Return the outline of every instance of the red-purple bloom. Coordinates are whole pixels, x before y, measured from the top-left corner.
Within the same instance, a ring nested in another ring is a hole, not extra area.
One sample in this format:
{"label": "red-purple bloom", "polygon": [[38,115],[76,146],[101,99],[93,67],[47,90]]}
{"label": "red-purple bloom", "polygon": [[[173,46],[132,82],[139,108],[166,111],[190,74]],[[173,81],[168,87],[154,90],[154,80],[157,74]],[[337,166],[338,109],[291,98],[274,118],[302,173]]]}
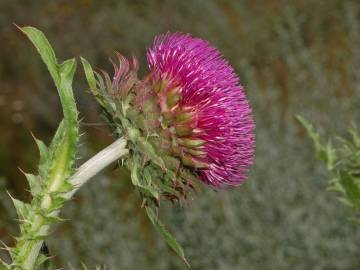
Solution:
{"label": "red-purple bloom", "polygon": [[251,110],[243,89],[233,69],[226,60],[222,57],[221,53],[204,40],[185,34],[176,33],[161,35],[156,38],[152,48],[148,49],[147,57],[154,83],[162,84],[167,100],[176,100],[172,102],[160,102],[162,112],[176,120],[172,121],[173,129],[177,136],[178,146],[177,150],[182,159],[195,168],[202,181],[215,187],[222,187],[227,185],[234,186],[238,185],[246,178],[246,174],[253,161],[255,142],[254,130],[255,126],[252,116]]}

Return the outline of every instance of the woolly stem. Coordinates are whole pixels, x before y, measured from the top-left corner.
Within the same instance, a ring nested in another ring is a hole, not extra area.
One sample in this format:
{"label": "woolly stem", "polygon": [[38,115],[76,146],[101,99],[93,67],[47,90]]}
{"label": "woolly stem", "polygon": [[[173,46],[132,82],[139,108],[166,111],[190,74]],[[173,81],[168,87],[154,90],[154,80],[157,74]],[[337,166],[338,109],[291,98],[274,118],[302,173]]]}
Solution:
{"label": "woolly stem", "polygon": [[98,153],[86,162],[81,166],[79,168],[75,174],[68,180],[75,188],[64,197],[69,200],[77,191],[82,186],[87,183],[90,179],[103,169],[109,165],[113,162],[119,159],[128,153],[128,151],[126,148],[126,141],[124,138],[120,138],[110,145]]}
{"label": "woolly stem", "polygon": [[[115,161],[119,159],[128,153],[128,150],[126,148],[126,141],[124,138],[120,138],[110,145],[105,148],[90,159],[78,168],[75,174],[68,180],[73,186],[73,190],[64,195],[65,200],[70,200],[76,192],[94,176],[106,167]],[[24,258],[24,262],[23,267],[27,270],[32,270],[34,266],[44,240],[39,240],[37,241],[28,241],[29,244],[24,246],[26,249],[25,254],[27,254],[26,258]],[[35,219],[36,223],[35,229],[38,229],[33,235],[48,235],[50,227],[49,225],[44,225],[41,215],[37,215]],[[58,210],[53,212],[53,216],[56,217],[58,216],[60,211]],[[47,199],[45,198],[41,206],[47,206]]]}

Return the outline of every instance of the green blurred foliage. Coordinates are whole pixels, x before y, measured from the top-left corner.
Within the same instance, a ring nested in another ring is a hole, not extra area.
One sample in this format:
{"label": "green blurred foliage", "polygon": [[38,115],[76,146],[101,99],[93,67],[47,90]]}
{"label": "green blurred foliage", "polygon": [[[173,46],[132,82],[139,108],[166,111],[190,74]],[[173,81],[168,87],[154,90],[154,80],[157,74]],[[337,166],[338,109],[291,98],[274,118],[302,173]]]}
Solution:
{"label": "green blurred foliage", "polygon": [[[33,171],[37,163],[36,149],[28,130],[33,131],[37,137],[50,138],[61,116],[61,109],[46,70],[25,39],[11,23],[33,25],[44,31],[60,57],[65,58],[82,55],[95,66],[111,71],[111,66],[107,59],[116,50],[128,55],[138,55],[142,64],[142,73],[146,73],[145,52],[155,35],[169,30],[188,32],[208,40],[221,50],[240,75],[255,114],[257,141],[256,163],[248,180],[241,188],[225,192],[204,191],[183,207],[163,205],[161,216],[182,245],[193,269],[356,269],[360,267],[359,250],[360,230],[347,218],[352,211],[334,200],[332,194],[324,191],[329,173],[314,159],[311,143],[307,140],[304,129],[295,119],[296,114],[302,115],[321,128],[320,133],[345,135],[351,120],[358,123],[360,116],[360,53],[358,48],[360,43],[360,5],[357,1],[325,0],[209,1],[159,1],[96,1],[92,0],[40,1],[4,0],[0,2],[0,142],[0,176],[4,183],[0,195],[0,239],[11,245],[12,235],[17,234],[14,211],[4,189],[9,190],[19,198],[28,199],[26,181],[17,170],[18,166],[27,171]],[[106,264],[108,269],[184,269],[183,265],[156,234],[139,207],[138,195],[134,193],[129,180],[121,170],[110,171],[108,176],[100,175],[81,191],[75,200],[67,206],[62,216],[74,220],[57,227],[48,243],[50,252],[57,255],[54,263],[67,269],[80,269],[82,261],[89,266]],[[88,92],[83,73],[78,72],[77,82],[74,86],[85,132],[83,158],[112,141],[109,131],[98,116],[98,109]]]}
{"label": "green blurred foliage", "polygon": [[335,147],[330,139],[326,145],[321,142],[320,136],[313,126],[307,120],[300,116],[297,118],[306,129],[309,136],[314,143],[316,155],[318,159],[324,162],[331,176],[328,189],[340,193],[339,200],[346,205],[358,211],[360,210],[360,140],[359,131],[355,128],[350,129],[351,138],[349,139],[341,137],[337,139],[337,143]]}

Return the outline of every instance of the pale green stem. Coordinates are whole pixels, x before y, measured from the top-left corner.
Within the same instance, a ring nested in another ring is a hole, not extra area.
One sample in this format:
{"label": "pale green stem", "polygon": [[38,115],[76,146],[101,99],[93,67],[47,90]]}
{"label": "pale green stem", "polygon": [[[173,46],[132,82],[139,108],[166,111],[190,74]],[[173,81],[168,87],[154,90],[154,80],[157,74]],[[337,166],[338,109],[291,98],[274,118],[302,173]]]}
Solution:
{"label": "pale green stem", "polygon": [[[116,141],[98,153],[90,159],[77,169],[76,173],[68,180],[74,187],[72,191],[68,193],[64,196],[67,200],[71,199],[74,194],[85,184],[94,176],[98,173],[103,169],[115,161],[119,159],[128,153],[128,150],[126,148],[126,140],[123,138],[121,138]],[[28,250],[24,254],[28,254],[24,260],[23,267],[26,270],[33,270],[34,266],[42,245],[44,241],[39,240],[37,241],[29,241],[27,246],[23,246]],[[48,235],[50,226],[46,225],[41,225],[45,223],[43,219],[39,214],[35,219],[34,226],[37,230],[35,231],[40,235]],[[47,196],[46,195],[41,205],[47,207],[49,203]],[[60,211],[54,211],[53,215],[58,216]]]}

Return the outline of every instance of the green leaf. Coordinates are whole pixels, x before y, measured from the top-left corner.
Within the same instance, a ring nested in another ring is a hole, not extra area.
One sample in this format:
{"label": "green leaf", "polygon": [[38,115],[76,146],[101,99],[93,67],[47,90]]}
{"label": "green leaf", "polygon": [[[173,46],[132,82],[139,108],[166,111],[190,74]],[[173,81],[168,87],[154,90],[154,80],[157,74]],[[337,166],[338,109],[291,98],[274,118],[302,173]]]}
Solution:
{"label": "green leaf", "polygon": [[48,166],[49,166],[49,152],[48,148],[45,143],[33,136],[34,139],[38,147],[40,156],[39,161],[39,172],[40,176],[42,176],[46,175]]}
{"label": "green leaf", "polygon": [[[76,68],[76,62],[74,58],[67,60],[60,64],[58,64],[55,54],[50,44],[43,33],[35,28],[31,27],[22,27],[21,29],[33,43],[47,67],[53,79],[59,95],[63,110],[64,116],[64,120],[60,125],[52,142],[48,151],[48,156],[52,157],[47,169],[53,170],[49,173],[48,178],[53,178],[56,176],[68,177],[71,171],[75,158],[76,147],[79,136],[78,112],[76,108],[76,105],[72,88],[72,82]],[[42,149],[44,146],[40,144]]]}
{"label": "green leaf", "polygon": [[33,197],[37,196],[37,195],[41,194],[43,187],[41,183],[40,177],[37,176],[32,174],[26,173],[24,173],[25,176],[29,184],[30,190]]}
{"label": "green leaf", "polygon": [[9,194],[12,200],[16,210],[18,216],[20,220],[25,220],[28,216],[29,212],[31,208],[30,204],[28,204],[14,198]]}
{"label": "green leaf", "polygon": [[[50,44],[44,34],[40,31],[33,27],[21,27],[20,30],[27,35],[36,48],[47,67],[53,79],[59,94],[62,105],[64,116],[65,123],[68,125],[68,134],[76,133],[77,128],[78,124],[71,126],[77,123],[77,118],[78,114],[72,88],[72,82],[73,78],[76,68],[76,62],[75,58],[67,60],[60,64],[58,64],[55,54]],[[72,128],[74,132],[70,132],[70,128]]]}
{"label": "green leaf", "polygon": [[358,209],[360,209],[360,189],[359,185],[355,182],[355,180],[349,173],[345,171],[341,171],[340,174],[340,180],[343,187],[345,191],[346,197],[349,202],[351,202],[352,206]]}
{"label": "green leaf", "polygon": [[51,213],[52,212],[60,209],[65,203],[66,201],[67,200],[57,194],[52,194],[54,193],[50,194],[51,202],[51,206],[46,210]]}
{"label": "green leaf", "polygon": [[64,115],[64,119],[67,125],[74,122],[76,123],[78,114],[76,107],[76,104],[72,88],[72,83],[73,79],[76,69],[76,62],[75,58],[64,61],[60,66],[59,64],[60,85],[57,87],[62,105]]}
{"label": "green leaf", "polygon": [[147,214],[151,222],[167,243],[181,258],[189,268],[190,266],[185,257],[184,251],[180,245],[176,240],[165,227],[158,218],[155,213],[153,209],[149,207],[145,207],[146,211]]}
{"label": "green leaf", "polygon": [[328,169],[329,170],[335,169],[334,168],[336,156],[336,150],[335,150],[330,141],[326,146],[322,145],[322,144],[320,140],[320,136],[316,130],[315,130],[314,126],[309,123],[306,119],[299,115],[296,116],[299,122],[303,125],[307,132],[307,133],[312,140],[313,141],[316,153],[320,160],[322,160],[326,165]]}
{"label": "green leaf", "polygon": [[360,135],[358,134],[358,130],[354,127],[349,130],[349,131],[352,137],[352,140],[354,144],[357,148],[360,148]]}
{"label": "green leaf", "polygon": [[333,146],[331,142],[332,141],[329,141],[326,146],[324,150],[326,154],[325,153],[326,159],[326,164],[329,171],[333,170],[334,169],[337,157],[337,153],[335,148]]}
{"label": "green leaf", "polygon": [[43,266],[44,267],[40,269],[49,270],[53,269],[52,267],[51,259],[50,257],[43,254],[40,254],[37,259],[35,265],[35,269],[39,269],[42,264]]}
{"label": "green leaf", "polygon": [[65,122],[66,121],[62,120],[59,125],[53,138],[50,144],[49,149],[49,157],[52,161],[54,159],[54,155],[57,149],[62,145],[64,141],[64,137],[66,136],[66,127]]}
{"label": "green leaf", "polygon": [[315,149],[317,153],[319,152],[321,148],[320,137],[318,133],[316,131],[313,125],[310,124],[306,119],[299,115],[297,115],[297,118],[299,122],[303,125],[307,132],[307,133],[313,141],[314,145],[315,145]]}
{"label": "green leaf", "polygon": [[58,189],[57,189],[56,193],[61,196],[62,195],[69,192],[74,189],[74,185],[67,181],[64,181]]}
{"label": "green leaf", "polygon": [[60,80],[59,74],[58,73],[58,69],[56,57],[54,52],[50,44],[45,36],[42,32],[37,29],[33,27],[28,26],[26,27],[17,27],[24,33],[25,33],[34,45],[39,53],[43,61],[46,65],[55,83],[55,84],[59,84]]}
{"label": "green leaf", "polygon": [[309,136],[313,141],[317,155],[320,159],[326,163],[328,169],[331,174],[331,176],[327,190],[331,191],[335,191],[341,194],[338,200],[342,203],[359,211],[360,211],[360,137],[356,127],[349,130],[351,136],[351,140],[341,137],[337,138],[338,143],[336,149],[333,145],[330,140],[327,145],[322,145],[320,141],[320,137],[313,126],[306,120],[300,116],[296,117],[306,129]]}

